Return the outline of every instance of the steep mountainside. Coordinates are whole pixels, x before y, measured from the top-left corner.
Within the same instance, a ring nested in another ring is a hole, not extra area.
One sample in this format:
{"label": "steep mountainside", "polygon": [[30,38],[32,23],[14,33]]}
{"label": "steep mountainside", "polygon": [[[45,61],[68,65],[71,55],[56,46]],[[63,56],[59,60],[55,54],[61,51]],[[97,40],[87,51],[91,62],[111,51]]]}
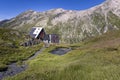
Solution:
{"label": "steep mountainside", "polygon": [[36,26],[41,26],[45,28],[48,33],[55,33],[60,34],[62,43],[63,42],[72,43],[82,41],[87,38],[91,37],[92,36],[100,35],[107,32],[107,31],[112,30],[118,30],[120,27],[120,0],[106,0],[105,2],[99,5],[94,7],[87,10],[80,11],[66,10],[59,8],[60,9],[55,9],[43,12],[38,12],[30,10],[25,12],[24,12],[16,17],[4,22],[1,23],[3,24],[0,24],[1,27],[7,27],[15,29],[18,29],[24,31],[29,31],[31,27]]}

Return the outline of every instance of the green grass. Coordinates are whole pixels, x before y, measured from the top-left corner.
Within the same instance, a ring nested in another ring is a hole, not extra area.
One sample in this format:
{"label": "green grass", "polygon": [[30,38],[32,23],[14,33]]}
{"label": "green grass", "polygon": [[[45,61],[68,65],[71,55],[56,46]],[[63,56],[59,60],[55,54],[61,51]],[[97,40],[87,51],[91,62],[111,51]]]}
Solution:
{"label": "green grass", "polygon": [[10,29],[6,29],[0,28],[0,71],[5,71],[3,70],[7,69],[9,63],[10,64],[14,62],[20,62],[30,57],[31,56],[42,47],[42,44],[41,44],[34,46],[28,47],[24,47],[20,46],[20,43],[24,41],[24,34],[15,30]]}
{"label": "green grass", "polygon": [[[101,36],[96,37],[86,41],[86,42],[75,44],[67,45],[63,44],[56,46],[52,46],[46,49],[34,59],[33,60],[29,60],[27,63],[29,66],[27,70],[15,76],[6,78],[5,80],[120,80],[120,43],[119,39],[120,35],[119,31],[112,31],[114,32],[109,32]],[[73,50],[62,56],[50,54],[49,51],[53,50],[54,49],[58,47],[72,47]]]}

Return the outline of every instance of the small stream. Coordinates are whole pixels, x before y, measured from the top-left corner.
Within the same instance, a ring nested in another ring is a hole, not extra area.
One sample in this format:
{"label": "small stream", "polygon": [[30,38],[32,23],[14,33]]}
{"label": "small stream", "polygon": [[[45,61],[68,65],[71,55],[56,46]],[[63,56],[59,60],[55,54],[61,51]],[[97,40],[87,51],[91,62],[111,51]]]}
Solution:
{"label": "small stream", "polygon": [[26,64],[20,65],[20,66],[15,63],[13,63],[9,65],[7,70],[2,72],[0,72],[0,80],[1,80],[5,77],[10,76],[12,76],[19,73],[23,71],[27,68],[27,65]]}
{"label": "small stream", "polygon": [[23,61],[24,64],[21,65],[17,65],[17,63],[13,63],[9,65],[8,64],[8,69],[6,71],[0,72],[0,80],[1,80],[6,77],[11,76],[13,76],[21,72],[26,70],[28,65],[24,63],[27,62],[25,61],[32,60],[34,58],[46,48],[43,48],[38,51],[31,57]]}
{"label": "small stream", "polygon": [[[22,65],[17,65],[17,63],[13,63],[9,65],[8,64],[8,69],[6,71],[0,72],[0,80],[1,80],[6,77],[11,76],[13,76],[21,72],[26,70],[28,65],[24,63],[26,62],[26,61],[34,59],[37,55],[41,53],[45,48],[44,47],[42,48],[38,51],[32,56],[25,60],[24,60]],[[57,48],[51,51],[50,52],[50,53],[59,55],[63,55],[72,50],[71,48]]]}

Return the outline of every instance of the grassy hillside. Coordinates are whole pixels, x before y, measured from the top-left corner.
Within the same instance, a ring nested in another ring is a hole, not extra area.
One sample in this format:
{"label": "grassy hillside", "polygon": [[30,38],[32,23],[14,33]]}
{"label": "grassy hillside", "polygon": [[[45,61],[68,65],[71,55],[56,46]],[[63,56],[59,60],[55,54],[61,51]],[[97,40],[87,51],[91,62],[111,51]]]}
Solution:
{"label": "grassy hillside", "polygon": [[[64,45],[62,44],[58,46],[52,46],[48,48],[45,49],[43,53],[39,54],[35,59],[31,60],[28,61],[29,66],[27,70],[15,76],[4,79],[7,80],[120,80],[120,31],[112,31],[114,32],[109,32],[101,36],[98,36],[90,39],[82,43],[75,44],[69,45]],[[50,54],[49,52],[57,47],[71,47],[73,50],[66,54],[61,56],[57,55]]]}
{"label": "grassy hillside", "polygon": [[24,47],[20,46],[20,43],[24,41],[24,34],[21,32],[15,31],[17,30],[6,29],[0,28],[0,71],[2,71],[6,69],[7,69],[7,65],[14,62],[19,62],[23,60],[28,58],[29,57],[35,53],[33,52],[35,52],[40,49],[41,45],[34,46],[30,47]]}

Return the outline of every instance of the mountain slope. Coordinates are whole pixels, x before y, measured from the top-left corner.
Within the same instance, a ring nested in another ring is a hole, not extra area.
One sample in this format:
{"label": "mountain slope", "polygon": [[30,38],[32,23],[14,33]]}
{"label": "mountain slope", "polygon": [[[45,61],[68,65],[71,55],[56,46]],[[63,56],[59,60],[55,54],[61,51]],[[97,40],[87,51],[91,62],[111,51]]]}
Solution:
{"label": "mountain slope", "polygon": [[45,28],[48,34],[49,33],[56,33],[60,35],[61,37],[61,42],[73,43],[76,42],[82,41],[92,36],[100,35],[107,32],[107,31],[112,30],[119,30],[120,26],[120,0],[106,0],[105,2],[99,5],[94,7],[87,10],[80,11],[66,10],[60,8],[58,9],[54,9],[47,11],[43,12],[39,12],[33,11],[32,10],[24,12],[16,17],[11,19],[8,21],[4,23],[0,24],[0,26],[5,27],[13,28],[14,29],[18,29],[24,31],[29,31],[31,27],[36,26],[41,26]]}

